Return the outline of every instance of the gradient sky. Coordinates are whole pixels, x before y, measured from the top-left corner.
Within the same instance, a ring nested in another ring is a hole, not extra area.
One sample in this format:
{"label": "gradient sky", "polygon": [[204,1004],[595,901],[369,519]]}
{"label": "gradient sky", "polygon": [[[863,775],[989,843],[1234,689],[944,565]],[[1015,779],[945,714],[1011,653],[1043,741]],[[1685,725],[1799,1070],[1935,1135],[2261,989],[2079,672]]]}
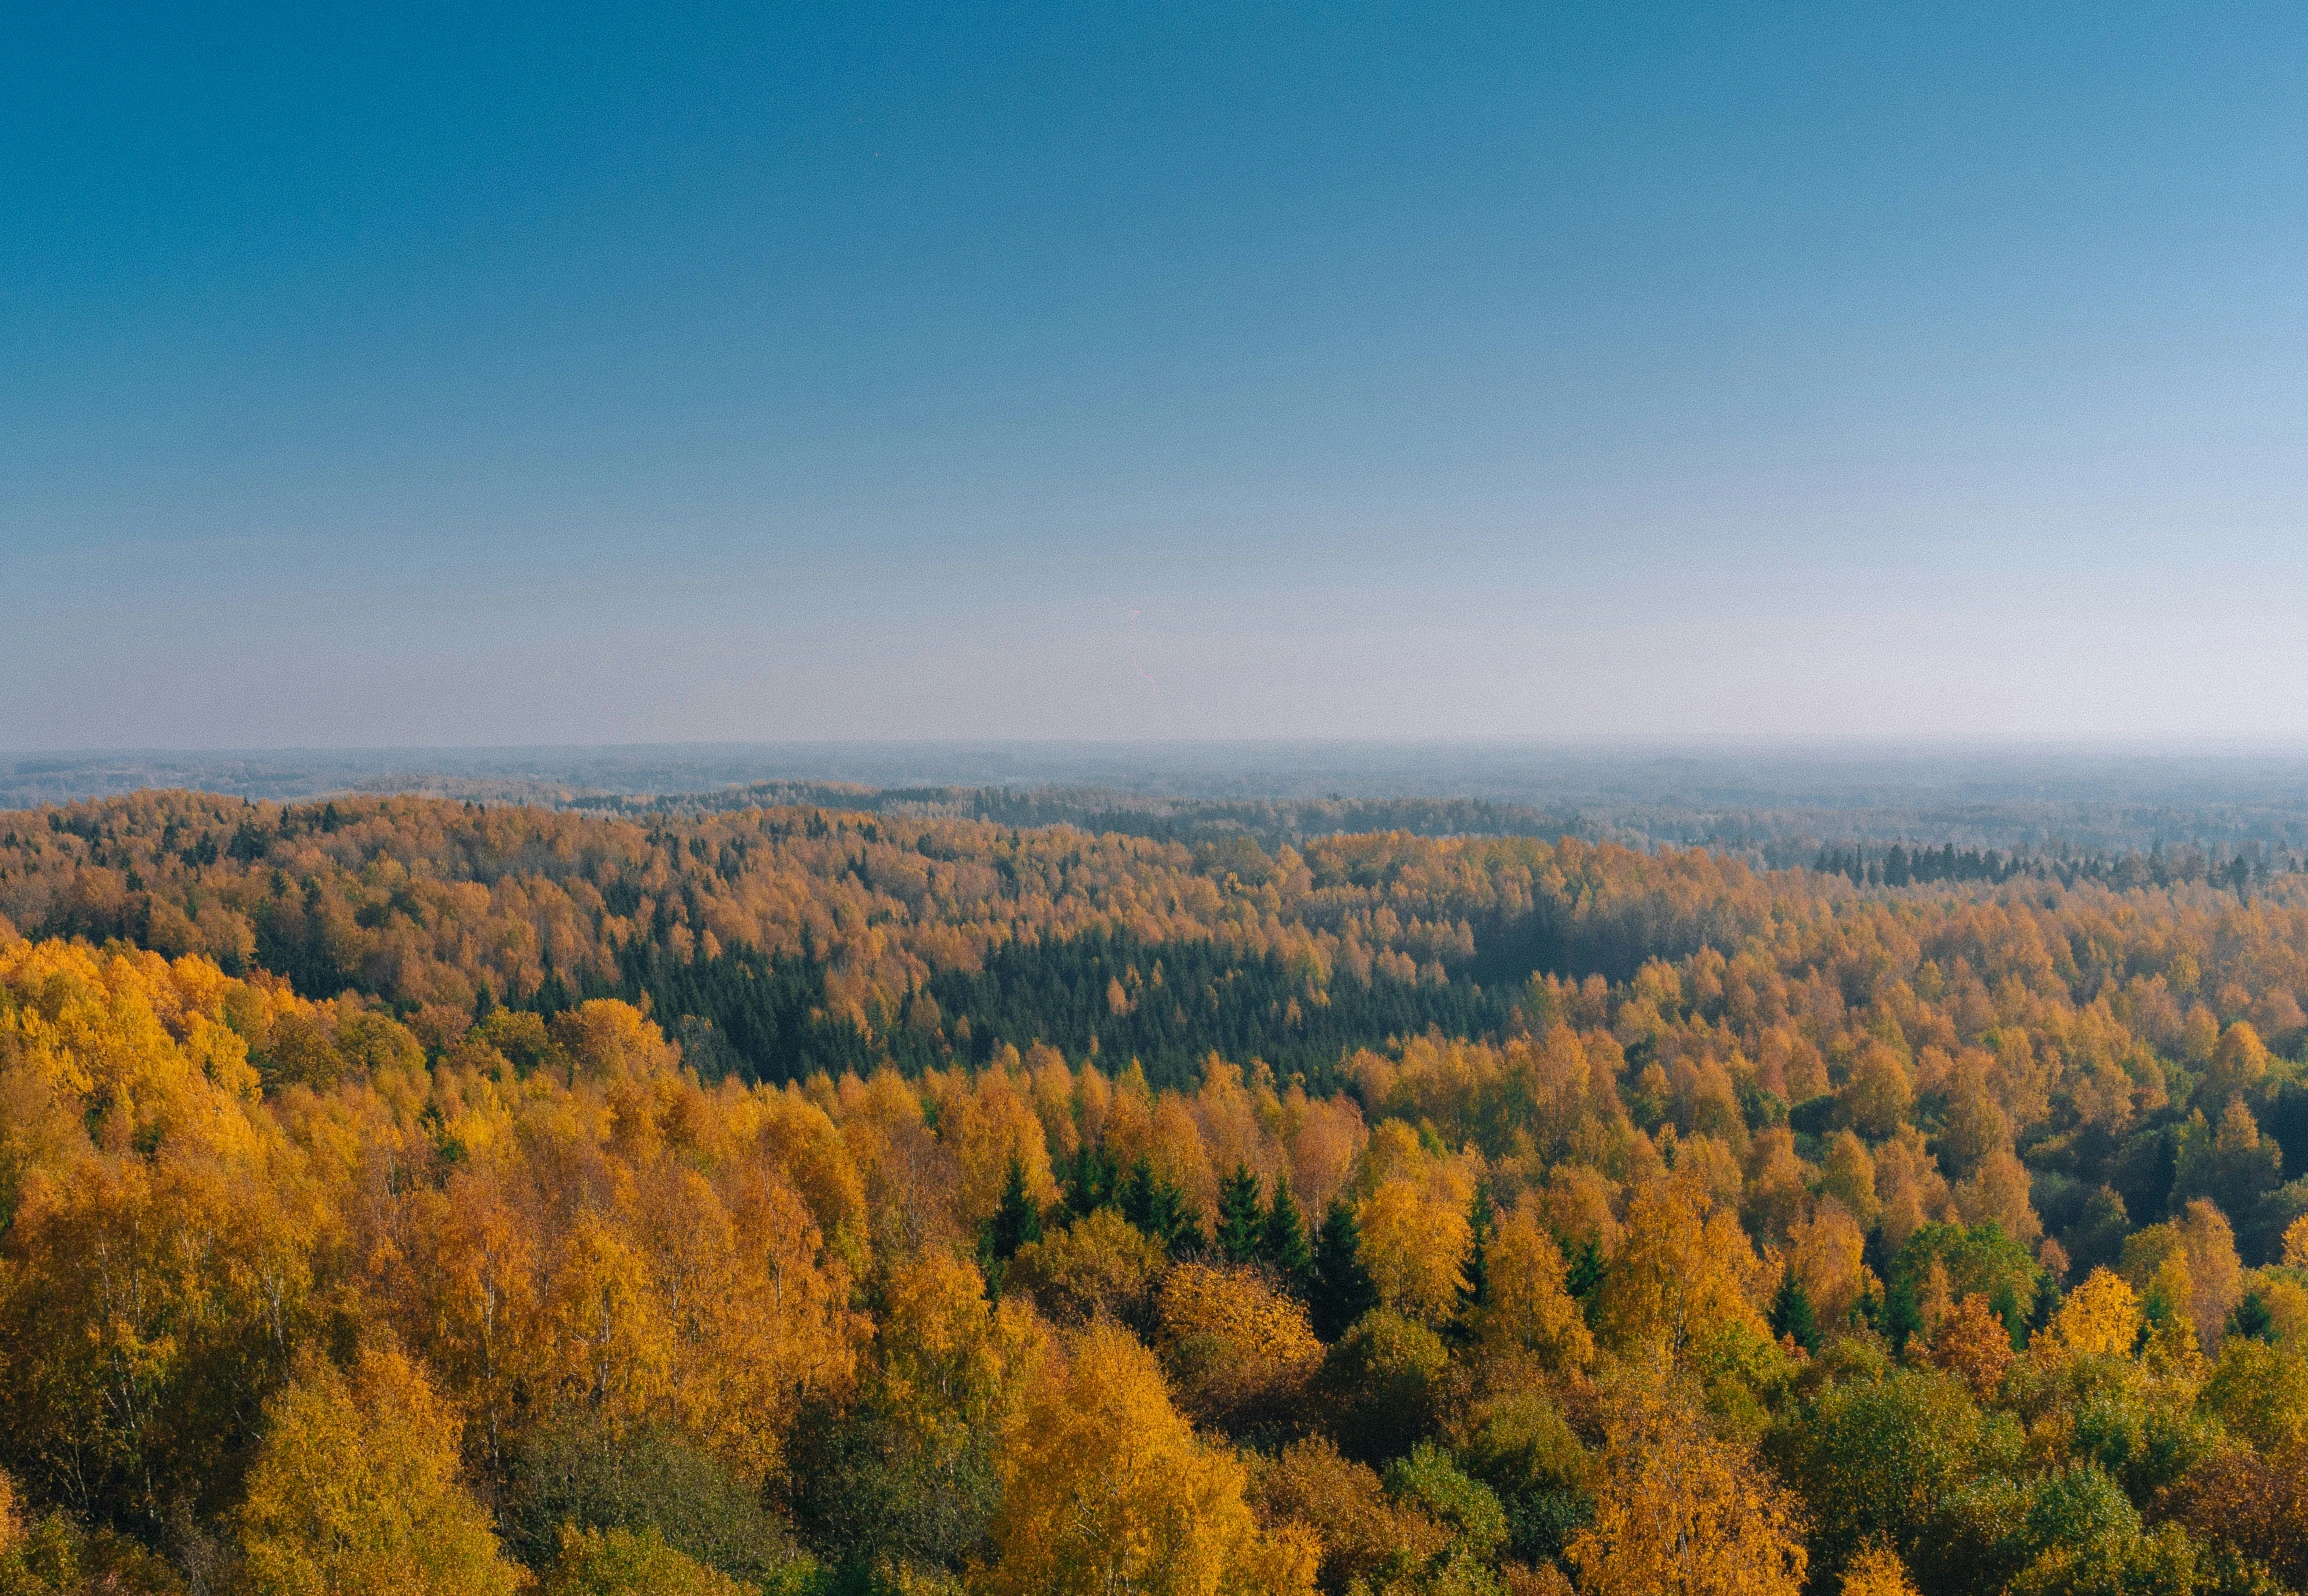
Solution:
{"label": "gradient sky", "polygon": [[32,7],[14,15],[0,80],[0,749],[903,737],[1611,736],[2274,737],[2308,731],[2308,12],[2298,7],[1083,5]]}

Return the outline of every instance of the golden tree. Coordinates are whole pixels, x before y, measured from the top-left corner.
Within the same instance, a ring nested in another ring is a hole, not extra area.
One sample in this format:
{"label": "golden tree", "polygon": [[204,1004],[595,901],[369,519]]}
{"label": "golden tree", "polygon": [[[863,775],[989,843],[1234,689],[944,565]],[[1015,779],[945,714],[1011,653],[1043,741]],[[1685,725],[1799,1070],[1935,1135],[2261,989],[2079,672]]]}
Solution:
{"label": "golden tree", "polygon": [[1985,1401],[2000,1385],[2015,1356],[2009,1332],[1982,1294],[1968,1293],[1940,1318],[1923,1349],[1924,1361],[1963,1380],[1975,1397]]}
{"label": "golden tree", "polygon": [[1599,1596],[1795,1596],[1802,1588],[1808,1560],[1799,1507],[1746,1450],[1712,1435],[1702,1415],[1669,1392],[1638,1387],[1623,1391],[1610,1421],[1604,1473],[1592,1522],[1572,1539],[1567,1554],[1580,1576],[1580,1590]]}
{"label": "golden tree", "polygon": [[1864,1547],[1846,1564],[1841,1583],[1841,1596],[1917,1596],[1916,1589],[1898,1555],[1887,1546],[1877,1544]]}
{"label": "golden tree", "polygon": [[1682,1180],[1673,1177],[1646,1182],[1629,1202],[1621,1245],[1605,1276],[1600,1305],[1600,1326],[1607,1341],[1631,1352],[1651,1346],[1679,1356],[1699,1333],[1732,1323],[1765,1335],[1764,1323],[1748,1292],[1761,1267],[1735,1214]]}
{"label": "golden tree", "polygon": [[1067,1338],[1064,1355],[1045,1364],[1008,1436],[1002,1467],[1004,1497],[992,1531],[993,1557],[972,1579],[987,1596],[1103,1596],[1123,1589],[1158,1596],[1214,1596],[1219,1591],[1308,1591],[1312,1585],[1315,1551],[1303,1535],[1261,1536],[1244,1498],[1244,1468],[1229,1452],[1203,1443],[1170,1403],[1156,1360],[1132,1335],[1111,1325],[1093,1325]]}
{"label": "golden tree", "polygon": [[1169,1265],[1162,1245],[1143,1234],[1115,1209],[1102,1207],[1060,1231],[1021,1247],[1004,1278],[1004,1291],[1028,1293],[1043,1312],[1060,1325],[1077,1325],[1102,1316],[1134,1321],[1142,1318],[1154,1288]]}
{"label": "golden tree", "polygon": [[748,1596],[754,1588],[697,1563],[666,1543],[654,1525],[638,1533],[621,1528],[580,1530],[569,1525],[561,1531],[561,1549],[553,1567],[538,1588],[541,1596]]}
{"label": "golden tree", "polygon": [[1345,1458],[1327,1438],[1313,1438],[1292,1443],[1271,1459],[1250,1455],[1250,1498],[1265,1523],[1301,1525],[1315,1535],[1320,1547],[1319,1581],[1326,1592],[1346,1591],[1358,1579],[1369,1589],[1392,1567],[1424,1565],[1447,1547],[1449,1533],[1414,1505],[1390,1498],[1378,1474],[1366,1465]]}
{"label": "golden tree", "polygon": [[1811,1216],[1795,1225],[1788,1236],[1787,1268],[1805,1290],[1822,1331],[1837,1331],[1847,1324],[1854,1305],[1878,1284],[1864,1261],[1865,1233],[1842,1204],[1831,1196],[1820,1197]]}
{"label": "golden tree", "polygon": [[1594,1343],[1579,1304],[1565,1289],[1566,1266],[1555,1241],[1540,1224],[1535,1205],[1526,1200],[1505,1217],[1490,1241],[1487,1254],[1487,1295],[1480,1314],[1480,1330],[1485,1343],[1494,1349],[1534,1354],[1544,1366],[1557,1371],[1576,1371],[1594,1360]]}
{"label": "golden tree", "polygon": [[2146,1296],[2161,1296],[2170,1309],[2186,1317],[2200,1346],[2207,1352],[2218,1348],[2228,1315],[2244,1295],[2243,1273],[2227,1218],[2208,1198],[2191,1199],[2178,1219],[2143,1228],[2124,1240],[2121,1264],[2123,1275]]}
{"label": "golden tree", "polygon": [[416,1366],[395,1350],[364,1349],[349,1376],[324,1360],[306,1355],[286,1388],[267,1405],[268,1432],[250,1476],[238,1522],[250,1589],[257,1596],[319,1596],[327,1592],[358,1591],[384,1596],[509,1596],[519,1588],[517,1570],[501,1557],[486,1514],[458,1480],[459,1424]]}
{"label": "golden tree", "polygon": [[2076,1357],[2097,1356],[2129,1357],[2137,1341],[2141,1318],[2140,1301],[2130,1285],[2106,1268],[2094,1268],[2082,1283],[2068,1295],[2044,1331],[2036,1337],[2030,1348],[2039,1360],[2055,1363]]}
{"label": "golden tree", "polygon": [[2282,1237],[2282,1260],[2285,1267],[2308,1270],[2308,1215],[2301,1215],[2288,1225]]}
{"label": "golden tree", "polygon": [[1273,1288],[1253,1270],[1182,1264],[1170,1270],[1157,1299],[1164,1359],[1190,1412],[1213,1422],[1233,1422],[1284,1409],[1321,1365],[1324,1347],[1311,1330],[1305,1305]]}

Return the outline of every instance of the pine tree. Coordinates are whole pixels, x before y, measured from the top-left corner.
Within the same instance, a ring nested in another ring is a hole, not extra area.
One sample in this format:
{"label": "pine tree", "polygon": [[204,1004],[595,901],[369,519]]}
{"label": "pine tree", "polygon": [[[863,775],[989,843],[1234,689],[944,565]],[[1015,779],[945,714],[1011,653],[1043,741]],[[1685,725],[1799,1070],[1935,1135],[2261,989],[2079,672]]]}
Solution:
{"label": "pine tree", "polygon": [[1141,1155],[1118,1181],[1116,1187],[1116,1203],[1123,1216],[1142,1232],[1153,1235],[1151,1215],[1153,1194],[1156,1179],[1149,1159]]}
{"label": "pine tree", "polygon": [[1173,1260],[1188,1260],[1201,1256],[1209,1245],[1198,1220],[1188,1207],[1184,1194],[1176,1187],[1163,1180],[1155,1185],[1150,1215],[1154,1228],[1152,1232],[1162,1240]]}
{"label": "pine tree", "polygon": [[1598,1240],[1590,1235],[1568,1256],[1565,1289],[1578,1303],[1591,1326],[1595,1321],[1605,1272],[1605,1264]]}
{"label": "pine tree", "polygon": [[2231,1335],[2271,1342],[2277,1341],[2278,1336],[2273,1316],[2260,1292],[2248,1291],[2231,1314],[2228,1328]]}
{"label": "pine tree", "polygon": [[1817,1352],[1822,1339],[1817,1325],[1815,1311],[1806,1290],[1791,1271],[1784,1275],[1770,1312],[1770,1325],[1774,1334],[1791,1339],[1807,1352]]}
{"label": "pine tree", "polygon": [[2028,1330],[2026,1314],[2010,1282],[1999,1282],[1989,1299],[1990,1309],[2006,1330],[2015,1351],[2023,1349],[2026,1343]]}
{"label": "pine tree", "polygon": [[1277,1272],[1285,1286],[1300,1296],[1308,1294],[1314,1283],[1315,1259],[1301,1212],[1295,1201],[1286,1177],[1277,1178],[1274,1197],[1261,1226],[1259,1257]]}
{"label": "pine tree", "polygon": [[1101,1147],[1085,1142],[1078,1150],[1065,1177],[1064,1196],[1069,1211],[1077,1217],[1083,1217],[1116,1201],[1118,1182],[1114,1159]]}
{"label": "pine tree", "polygon": [[1253,1261],[1258,1254],[1263,1215],[1258,1177],[1245,1165],[1238,1164],[1236,1170],[1222,1181],[1219,1192],[1216,1244],[1222,1255],[1230,1262],[1239,1264]]}
{"label": "pine tree", "polygon": [[1354,1209],[1341,1197],[1330,1204],[1316,1250],[1314,1287],[1309,1305],[1316,1332],[1326,1340],[1335,1340],[1377,1303],[1376,1289],[1361,1260],[1359,1226]]}
{"label": "pine tree", "polygon": [[1488,1245],[1496,1224],[1496,1210],[1489,1193],[1487,1180],[1478,1183],[1469,1207],[1470,1248],[1464,1268],[1465,1284],[1461,1292],[1461,1311],[1468,1315],[1484,1306],[1488,1293]]}
{"label": "pine tree", "polygon": [[1174,1260],[1199,1254],[1205,1242],[1197,1222],[1188,1210],[1182,1192],[1155,1173],[1148,1158],[1141,1156],[1116,1188],[1117,1205],[1124,1216],[1143,1233],[1161,1242]]}
{"label": "pine tree", "polygon": [[1912,1284],[1903,1277],[1893,1281],[1886,1294],[1881,1327],[1895,1354],[1903,1353],[1908,1340],[1923,1328],[1922,1314]]}
{"label": "pine tree", "polygon": [[2049,1268],[2039,1270],[2033,1305],[2027,1316],[2028,1339],[2048,1327],[2064,1301],[2057,1277]]}
{"label": "pine tree", "polygon": [[1042,1235],[1041,1216],[1028,1191],[1024,1165],[1014,1156],[1009,1163],[1005,1185],[995,1212],[987,1223],[986,1249],[993,1260],[1006,1264],[1026,1243],[1039,1241]]}

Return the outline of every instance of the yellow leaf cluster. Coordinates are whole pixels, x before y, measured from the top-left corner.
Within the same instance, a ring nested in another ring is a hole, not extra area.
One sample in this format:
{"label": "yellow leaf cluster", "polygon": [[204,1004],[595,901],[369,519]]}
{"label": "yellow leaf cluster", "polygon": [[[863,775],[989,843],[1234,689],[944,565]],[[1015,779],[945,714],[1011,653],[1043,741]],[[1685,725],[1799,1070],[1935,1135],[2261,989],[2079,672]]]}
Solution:
{"label": "yellow leaf cluster", "polygon": [[1165,1355],[1190,1409],[1210,1417],[1233,1416],[1254,1405],[1286,1403],[1320,1366],[1324,1348],[1312,1332],[1304,1305],[1269,1285],[1256,1271],[1188,1263],[1172,1268],[1162,1284],[1157,1303]]}
{"label": "yellow leaf cluster", "polygon": [[1851,1559],[1844,1570],[1841,1586],[1841,1596],[1918,1596],[1901,1559],[1888,1547],[1877,1544],[1865,1547]]}
{"label": "yellow leaf cluster", "polygon": [[2095,1268],[2065,1299],[2049,1326],[2031,1342],[2031,1349],[2040,1361],[2055,1363],[2078,1357],[2129,1357],[2137,1341],[2141,1317],[2139,1298],[2128,1283],[2106,1268]]}
{"label": "yellow leaf cluster", "polygon": [[256,1596],[313,1596],[352,1589],[384,1596],[511,1596],[519,1587],[515,1569],[500,1556],[485,1513],[458,1482],[458,1424],[413,1363],[391,1349],[368,1349],[348,1375],[310,1356],[267,1410],[267,1437],[250,1477],[239,1524],[250,1589]]}
{"label": "yellow leaf cluster", "polygon": [[1760,1336],[1768,1333],[1750,1292],[1762,1270],[1737,1216],[1687,1181],[1665,1176],[1643,1184],[1629,1200],[1619,1252],[1611,1259],[1600,1302],[1600,1327],[1607,1343],[1630,1351],[1654,1347],[1678,1356],[1700,1332],[1734,1324]]}
{"label": "yellow leaf cluster", "polygon": [[1612,1422],[1604,1474],[1593,1519],[1567,1547],[1583,1591],[1600,1596],[1795,1596],[1802,1588],[1808,1561],[1799,1506],[1744,1449],[1711,1434],[1703,1418],[1671,1395],[1640,1389],[1623,1394]]}
{"label": "yellow leaf cluster", "polygon": [[1230,1453],[1202,1442],[1171,1404],[1154,1357],[1128,1333],[1112,1326],[1093,1325],[1068,1337],[1062,1357],[1048,1361],[1030,1389],[1004,1452],[1002,1505],[992,1530],[993,1556],[971,1582],[984,1596],[1102,1596],[1125,1590],[1176,1596],[1311,1591],[1315,1549],[1303,1538],[1261,1536],[1244,1497],[1244,1470]]}
{"label": "yellow leaf cluster", "polygon": [[1490,1241],[1486,1257],[1487,1295],[1481,1315],[1481,1335],[1496,1350],[1510,1350],[1535,1356],[1545,1369],[1570,1373],[1585,1367],[1594,1359],[1594,1343],[1580,1306],[1565,1289],[1566,1266],[1553,1237],[1540,1225],[1536,1204],[1525,1201],[1503,1219]]}

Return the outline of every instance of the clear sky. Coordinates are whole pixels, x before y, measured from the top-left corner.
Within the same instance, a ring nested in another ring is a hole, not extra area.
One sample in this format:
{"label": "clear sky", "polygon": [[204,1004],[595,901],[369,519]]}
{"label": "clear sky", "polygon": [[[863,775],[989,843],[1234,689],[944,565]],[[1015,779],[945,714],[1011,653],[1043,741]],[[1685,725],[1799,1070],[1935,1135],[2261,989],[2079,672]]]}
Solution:
{"label": "clear sky", "polygon": [[591,6],[21,7],[0,60],[0,749],[946,737],[1576,736],[2287,737],[2308,726],[2308,12],[2299,7],[1358,5]]}

